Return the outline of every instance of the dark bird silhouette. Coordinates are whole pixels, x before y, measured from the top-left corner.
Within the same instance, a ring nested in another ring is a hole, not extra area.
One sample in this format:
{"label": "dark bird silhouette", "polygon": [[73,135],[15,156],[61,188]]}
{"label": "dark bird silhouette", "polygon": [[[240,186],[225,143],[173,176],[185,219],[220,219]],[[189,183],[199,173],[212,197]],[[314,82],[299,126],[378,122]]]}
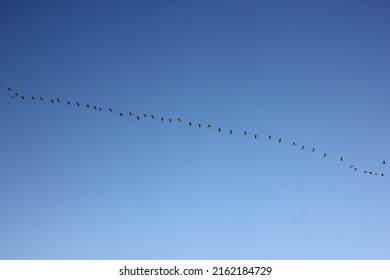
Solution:
{"label": "dark bird silhouette", "polygon": [[169,119],[170,124],[172,121],[172,119]]}
{"label": "dark bird silhouette", "polygon": [[17,97],[13,95],[12,97],[11,95],[11,98],[15,98]]}
{"label": "dark bird silhouette", "polygon": [[382,163],[385,164],[386,164],[386,163],[384,159]]}
{"label": "dark bird silhouette", "polygon": [[230,135],[232,135],[232,130],[230,130]]}
{"label": "dark bird silhouette", "polygon": [[211,127],[211,125],[208,125],[208,129],[212,128]]}
{"label": "dark bird silhouette", "polygon": [[41,97],[39,98],[43,101],[45,99]]}
{"label": "dark bird silhouette", "polygon": [[181,122],[181,119],[180,118],[176,119],[180,122]]}
{"label": "dark bird silhouette", "polygon": [[151,118],[154,119],[155,119],[154,115],[151,115]]}
{"label": "dark bird silhouette", "polygon": [[189,122],[189,126],[192,126],[192,124],[193,123]]}
{"label": "dark bird silhouette", "polygon": [[20,96],[24,101],[25,97],[23,96]]}
{"label": "dark bird silhouette", "polygon": [[161,119],[162,123],[164,120],[163,116]]}
{"label": "dark bird silhouette", "polygon": [[384,176],[384,173],[382,173],[381,176]]}
{"label": "dark bird silhouette", "polygon": [[6,89],[10,92],[13,91],[9,88]]}
{"label": "dark bird silhouette", "polygon": [[135,117],[138,119],[136,120],[140,120],[140,117],[139,116]]}
{"label": "dark bird silhouette", "polygon": [[355,166],[351,165],[350,168],[354,167]]}
{"label": "dark bird silhouette", "polygon": [[296,144],[297,143],[293,142],[293,146],[296,146]]}
{"label": "dark bird silhouette", "polygon": [[113,111],[110,107],[109,110],[110,112],[114,112]]}
{"label": "dark bird silhouette", "polygon": [[130,116],[134,116],[133,115],[130,111],[129,114]]}
{"label": "dark bird silhouette", "polygon": [[314,149],[313,147],[312,152],[315,152],[315,148]]}
{"label": "dark bird silhouette", "polygon": [[59,98],[56,99],[59,104],[61,101],[60,102]]}
{"label": "dark bird silhouette", "polygon": [[256,135],[255,133],[254,138],[257,139],[257,134]]}
{"label": "dark bird silhouette", "polygon": [[247,131],[244,131],[244,135],[247,135]]}
{"label": "dark bird silhouette", "polygon": [[98,107],[94,106],[94,109],[97,110],[97,108]]}
{"label": "dark bird silhouette", "polygon": [[354,172],[355,171],[359,168],[354,168]]}
{"label": "dark bird silhouette", "polygon": [[280,139],[279,137],[278,143],[281,143],[282,141],[281,137]]}
{"label": "dark bird silhouette", "polygon": [[20,95],[18,93],[14,93],[15,97],[16,96]]}
{"label": "dark bird silhouette", "polygon": [[201,124],[198,124],[198,127],[201,128]]}
{"label": "dark bird silhouette", "polygon": [[80,105],[77,101],[76,105],[79,107],[80,107]]}
{"label": "dark bird silhouette", "polygon": [[272,139],[271,135],[269,135],[268,138],[270,141]]}
{"label": "dark bird silhouette", "polygon": [[301,150],[303,150],[305,147],[306,146],[302,146]]}
{"label": "dark bird silhouette", "polygon": [[375,173],[376,177],[378,174],[379,173]]}
{"label": "dark bird silhouette", "polygon": [[367,173],[367,171],[364,171],[364,173]]}
{"label": "dark bird silhouette", "polygon": [[72,105],[71,104],[68,100],[67,103],[68,105]]}
{"label": "dark bird silhouette", "polygon": [[145,114],[142,115],[146,118],[148,116]]}
{"label": "dark bird silhouette", "polygon": [[221,128],[218,128],[218,131],[221,132]]}
{"label": "dark bird silhouette", "polygon": [[51,101],[52,105],[54,102],[53,98]]}
{"label": "dark bird silhouette", "polygon": [[370,172],[368,173],[372,175],[372,172]]}
{"label": "dark bird silhouette", "polygon": [[340,161],[343,161],[343,157],[340,157]]}
{"label": "dark bird silhouette", "polygon": [[36,97],[32,96],[32,100],[35,100],[35,98]]}
{"label": "dark bird silhouette", "polygon": [[123,114],[121,112],[119,113],[122,118],[123,116]]}
{"label": "dark bird silhouette", "polygon": [[88,103],[86,106],[89,110],[90,106]]}
{"label": "dark bird silhouette", "polygon": [[99,107],[99,111],[102,111],[102,108]]}

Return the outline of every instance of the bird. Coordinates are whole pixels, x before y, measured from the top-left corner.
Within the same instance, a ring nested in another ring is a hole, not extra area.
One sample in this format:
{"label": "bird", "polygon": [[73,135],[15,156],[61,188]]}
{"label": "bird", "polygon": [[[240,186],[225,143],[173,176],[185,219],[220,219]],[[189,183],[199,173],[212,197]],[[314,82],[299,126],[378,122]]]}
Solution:
{"label": "bird", "polygon": [[140,117],[139,116],[135,117],[138,119],[136,120],[140,120]]}
{"label": "bird", "polygon": [[164,118],[162,116],[161,119],[162,123],[164,120]]}
{"label": "bird", "polygon": [[247,135],[247,131],[244,131],[244,135]]}
{"label": "bird", "polygon": [[355,166],[351,165],[350,168],[354,167]]}
{"label": "bird", "polygon": [[293,146],[296,146],[296,144],[297,143],[293,142]]}
{"label": "bird", "polygon": [[43,101],[45,99],[42,97],[39,98]]}
{"label": "bird", "polygon": [[354,168],[354,172],[355,171],[359,168]]}
{"label": "bird", "polygon": [[340,157],[340,161],[343,161],[343,157]]}
{"label": "bird", "polygon": [[66,104],[71,105],[69,101],[66,102],[68,103]]}
{"label": "bird", "polygon": [[181,122],[181,119],[180,118],[176,119],[180,122]]}
{"label": "bird", "polygon": [[218,131],[221,132],[221,128],[218,128]]}
{"label": "bird", "polygon": [[12,91],[11,88],[7,88],[7,89],[10,93]]}
{"label": "bird", "polygon": [[59,104],[61,101],[60,102],[59,98],[56,99]]}
{"label": "bird", "polygon": [[25,97],[23,96],[20,96],[24,101]]}
{"label": "bird", "polygon": [[54,100],[52,98],[51,103],[54,103]]}
{"label": "bird", "polygon": [[323,156],[325,158],[327,155],[325,152]]}
{"label": "bird", "polygon": [[32,100],[35,100],[35,98],[36,97],[32,96]]}
{"label": "bird", "polygon": [[367,171],[364,171],[364,173],[367,173]]}
{"label": "bird", "polygon": [[378,174],[379,173],[375,173],[376,177]]}
{"label": "bird", "polygon": [[15,98],[17,96],[12,95],[14,96],[11,96],[11,98]]}
{"label": "bird", "polygon": [[146,118],[148,116],[145,114],[142,115]]}
{"label": "bird", "polygon": [[99,107],[99,111],[102,111],[102,108]]}
{"label": "bird", "polygon": [[381,176],[384,176],[384,173],[382,173]]}
{"label": "bird", "polygon": [[16,96],[20,95],[18,93],[14,93],[15,97]]}
{"label": "bird", "polygon": [[198,124],[198,127],[201,128],[201,124]]}
{"label": "bird", "polygon": [[151,115],[151,118],[154,119],[155,119],[154,115]]}
{"label": "bird", "polygon": [[305,147],[306,146],[302,146],[301,150],[303,150]]}
{"label": "bird", "polygon": [[270,141],[272,139],[271,135],[269,135],[268,138]]}
{"label": "bird", "polygon": [[370,172],[368,173],[372,175],[372,172]]}
{"label": "bird", "polygon": [[173,120],[169,118],[169,122],[171,123],[172,121]]}
{"label": "bird", "polygon": [[278,143],[281,143],[282,141],[281,137],[280,139],[279,137]]}
{"label": "bird", "polygon": [[315,148],[314,149],[313,147],[312,152],[315,152]]}
{"label": "bird", "polygon": [[80,105],[77,101],[76,105],[79,107],[80,107]]}
{"label": "bird", "polygon": [[230,130],[230,135],[232,135],[232,130]]}
{"label": "bird", "polygon": [[256,135],[255,133],[254,138],[257,139],[257,134]]}
{"label": "bird", "polygon": [[121,112],[119,113],[120,115],[121,116],[123,117],[123,115]]}
{"label": "bird", "polygon": [[212,128],[211,127],[211,125],[208,125],[208,129]]}
{"label": "bird", "polygon": [[114,112],[113,111],[110,107],[109,110],[110,112]]}
{"label": "bird", "polygon": [[129,114],[130,116],[134,116],[133,115],[130,111]]}
{"label": "bird", "polygon": [[383,160],[382,164],[386,164],[386,162],[387,161]]}
{"label": "bird", "polygon": [[192,124],[193,123],[189,122],[189,126],[192,126]]}
{"label": "bird", "polygon": [[94,106],[94,109],[97,110],[97,108],[98,107]]}
{"label": "bird", "polygon": [[88,103],[86,106],[89,110],[90,106]]}

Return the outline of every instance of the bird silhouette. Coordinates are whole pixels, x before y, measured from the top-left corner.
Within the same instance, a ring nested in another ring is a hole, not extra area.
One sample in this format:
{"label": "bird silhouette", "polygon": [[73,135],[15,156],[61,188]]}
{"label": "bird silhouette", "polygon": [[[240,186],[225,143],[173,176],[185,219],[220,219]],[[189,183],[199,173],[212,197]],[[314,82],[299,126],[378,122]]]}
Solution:
{"label": "bird silhouette", "polygon": [[247,135],[247,131],[244,131],[244,135]]}
{"label": "bird silhouette", "polygon": [[271,135],[269,135],[268,138],[270,141],[272,139]]}
{"label": "bird silhouette", "polygon": [[45,99],[42,97],[39,98],[43,101]]}
{"label": "bird silhouette", "polygon": [[11,98],[15,98],[17,97],[13,95],[12,97],[11,95]]}
{"label": "bird silhouette", "polygon": [[90,106],[88,103],[86,106],[89,110]]}
{"label": "bird silhouette", "polygon": [[364,171],[364,173],[367,173],[367,171]]}
{"label": "bird silhouette", "polygon": [[176,119],[180,122],[181,122],[181,119],[180,118]]}
{"label": "bird silhouette", "polygon": [[232,130],[230,130],[230,135],[232,135]]}
{"label": "bird silhouette", "polygon": [[14,93],[15,97],[16,96],[20,95],[18,93]]}
{"label": "bird silhouette", "polygon": [[56,99],[59,104],[61,101],[60,102],[59,98]]}
{"label": "bird silhouette", "polygon": [[32,96],[32,100],[35,100],[35,98],[36,97]]}
{"label": "bird silhouette", "polygon": [[218,128],[218,131],[221,132],[221,128]]}
{"label": "bird silhouette", "polygon": [[95,106],[93,106],[96,111],[97,109],[97,107]]}
{"label": "bird silhouette", "polygon": [[114,112],[113,111],[110,107],[109,110],[110,112]]}
{"label": "bird silhouette", "polygon": [[279,137],[278,143],[281,143],[282,141],[281,137],[280,139]]}
{"label": "bird silhouette", "polygon": [[148,116],[145,114],[142,115],[146,118]]}
{"label": "bird silhouette", "polygon": [[350,165],[350,168],[355,167],[352,165]]}
{"label": "bird silhouette", "polygon": [[343,157],[340,157],[340,161],[343,161]]}
{"label": "bird silhouette", "polygon": [[315,152],[315,148],[314,149],[313,147],[312,152]]}
{"label": "bird silhouette", "polygon": [[119,113],[122,118],[123,116],[123,114],[121,112]]}
{"label": "bird silhouette", "polygon": [[306,146],[302,146],[301,150],[303,150],[305,147]]}
{"label": "bird silhouette", "polygon": [[192,126],[192,124],[193,123],[189,122],[189,126]]}
{"label": "bird silhouette", "polygon": [[386,162],[387,161],[383,160],[382,164],[386,164]]}
{"label": "bird silhouette", "polygon": [[154,119],[155,119],[154,115],[151,115],[151,118]]}
{"label": "bird silhouette", "polygon": [[257,139],[257,134],[256,135],[255,133],[254,138]]}
{"label": "bird silhouette", "polygon": [[129,114],[130,116],[134,116],[133,115],[130,111]]}
{"label": "bird silhouette", "polygon": [[169,119],[170,124],[172,121],[172,119]]}
{"label": "bird silhouette", "polygon": [[384,173],[382,173],[381,176],[384,176]]}
{"label": "bird silhouette", "polygon": [[208,129],[212,128],[211,127],[211,125],[208,125]]}
{"label": "bird silhouette", "polygon": [[296,144],[297,143],[293,142],[293,146],[296,146]]}
{"label": "bird silhouette", "polygon": [[354,172],[355,171],[359,168],[354,168]]}
{"label": "bird silhouette", "polygon": [[12,91],[11,88],[7,88],[7,89],[10,93]]}
{"label": "bird silhouette", "polygon": [[53,98],[51,101],[52,105],[54,102]]}
{"label": "bird silhouette", "polygon": [[370,172],[368,173],[372,175],[374,173]]}
{"label": "bird silhouette", "polygon": [[162,123],[164,120],[164,118],[162,116],[161,119]]}
{"label": "bird silhouette", "polygon": [[24,101],[25,97],[23,96],[20,96]]}
{"label": "bird silhouette", "polygon": [[327,155],[325,152],[323,156],[325,158]]}
{"label": "bird silhouette", "polygon": [[99,107],[99,111],[102,111],[102,108]]}
{"label": "bird silhouette", "polygon": [[72,105],[71,104],[68,100],[67,103],[68,105]]}
{"label": "bird silhouette", "polygon": [[375,173],[375,176],[379,175],[377,174],[379,173]]}
{"label": "bird silhouette", "polygon": [[80,107],[80,105],[77,101],[76,105],[79,107]]}
{"label": "bird silhouette", "polygon": [[139,116],[135,117],[138,119],[136,120],[140,120],[140,117]]}
{"label": "bird silhouette", "polygon": [[198,127],[201,128],[201,124],[198,124]]}

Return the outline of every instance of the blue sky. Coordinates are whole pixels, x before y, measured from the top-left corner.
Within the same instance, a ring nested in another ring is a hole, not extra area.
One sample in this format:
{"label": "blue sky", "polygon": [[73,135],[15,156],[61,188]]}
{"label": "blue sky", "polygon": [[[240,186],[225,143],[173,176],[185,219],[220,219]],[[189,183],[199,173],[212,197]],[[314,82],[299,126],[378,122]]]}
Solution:
{"label": "blue sky", "polygon": [[[0,171],[0,259],[390,259],[390,190],[388,166],[380,163],[390,157],[389,109],[390,99],[390,4],[386,1],[14,1],[0,1],[0,115],[1,143]],[[6,87],[29,98],[9,98]],[[363,170],[385,173],[385,177],[365,175]],[[104,108],[101,112],[85,108],[86,103]],[[31,101],[31,96],[44,97],[46,102]],[[127,115],[129,111],[142,117],[139,121]],[[359,168],[355,173],[348,167],[351,163]],[[62,104],[47,101],[59,97]]]}

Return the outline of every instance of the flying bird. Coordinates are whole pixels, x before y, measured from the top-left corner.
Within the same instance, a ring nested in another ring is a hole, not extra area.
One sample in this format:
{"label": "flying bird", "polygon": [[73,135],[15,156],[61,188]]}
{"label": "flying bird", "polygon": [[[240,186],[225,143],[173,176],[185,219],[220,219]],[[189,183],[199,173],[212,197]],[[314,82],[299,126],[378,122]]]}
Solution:
{"label": "flying bird", "polygon": [[367,171],[364,171],[364,173],[367,173]]}
{"label": "flying bird", "polygon": [[375,173],[376,177],[378,174],[379,173]]}
{"label": "flying bird", "polygon": [[355,166],[351,165],[350,168],[354,167]]}
{"label": "flying bird", "polygon": [[110,107],[109,110],[110,112],[114,112],[113,111]]}
{"label": "flying bird", "polygon": [[90,106],[88,103],[86,106],[89,110]]}
{"label": "flying bird", "polygon": [[145,114],[142,115],[146,118],[148,116]]}
{"label": "flying bird", "polygon": [[59,104],[61,101],[60,102],[59,98],[56,99]]}
{"label": "flying bird", "polygon": [[230,130],[230,135],[232,135],[232,130]]}
{"label": "flying bird", "polygon": [[97,108],[98,107],[94,106],[94,109],[97,110]]}
{"label": "flying bird", "polygon": [[6,89],[10,92],[13,91],[9,88]]}
{"label": "flying bird", "polygon": [[79,107],[80,107],[80,105],[77,101],[76,105]]}
{"label": "flying bird", "polygon": [[181,119],[180,118],[176,119],[180,122],[181,122]]}
{"label": "flying bird", "polygon": [[155,119],[154,115],[151,115],[151,118],[154,119]]}
{"label": "flying bird", "polygon": [[296,144],[297,143],[293,142],[293,146],[296,146]]}
{"label": "flying bird", "polygon": [[66,104],[71,105],[69,101],[66,102],[68,103]]}
{"label": "flying bird", "polygon": [[162,116],[161,119],[162,123],[164,120],[164,118]]}
{"label": "flying bird", "polygon": [[102,111],[102,108],[99,107],[99,111]]}
{"label": "flying bird", "polygon": [[244,135],[247,135],[247,131],[244,131]]}
{"label": "flying bird", "polygon": [[221,128],[218,128],[218,131],[221,132]]}
{"label": "flying bird", "polygon": [[140,117],[139,116],[135,117],[138,119],[136,120],[140,120]]}
{"label": "flying bird", "polygon": [[281,143],[282,141],[281,137],[280,139],[279,137],[278,143]]}
{"label": "flying bird", "polygon": [[35,98],[36,97],[32,96],[32,100],[35,100]]}
{"label": "flying bird", "polygon": [[193,123],[189,122],[189,126],[192,126],[192,124]]}
{"label": "flying bird", "polygon": [[303,150],[305,147],[306,146],[302,146],[301,150]]}
{"label": "flying bird", "polygon": [[121,116],[123,117],[123,115],[121,112],[119,113],[120,115]]}
{"label": "flying bird", "polygon": [[312,152],[315,152],[315,148],[314,149],[313,147]]}
{"label": "flying bird", "polygon": [[15,97],[16,96],[20,95],[18,93],[14,93]]}
{"label": "flying bird", "polygon": [[51,101],[52,105],[54,102],[53,98]]}
{"label": "flying bird", "polygon": [[170,124],[172,121],[172,119],[169,119]]}
{"label": "flying bird", "polygon": [[134,116],[133,115],[130,111],[129,114],[130,116]]}
{"label": "flying bird", "polygon": [[43,101],[45,99],[41,97],[39,98]]}
{"label": "flying bird", "polygon": [[340,161],[343,161],[343,157],[340,157]]}
{"label": "flying bird", "polygon": [[327,155],[325,152],[323,156],[325,158]]}
{"label": "flying bird", "polygon": [[23,96],[20,96],[24,101],[25,97]]}
{"label": "flying bird", "polygon": [[359,168],[354,168],[354,172],[355,171]]}
{"label": "flying bird", "polygon": [[257,139],[257,134],[256,135],[255,133],[254,138]]}
{"label": "flying bird", "polygon": [[382,173],[381,176],[384,176],[384,173]]}
{"label": "flying bird", "polygon": [[370,172],[368,173],[372,175],[372,172]]}
{"label": "flying bird", "polygon": [[212,128],[211,127],[211,125],[208,125],[208,129]]}
{"label": "flying bird", "polygon": [[268,138],[270,141],[272,139],[271,135],[269,135]]}
{"label": "flying bird", "polygon": [[382,164],[386,164],[385,160],[383,160]]}
{"label": "flying bird", "polygon": [[198,127],[201,128],[201,124],[198,124]]}

